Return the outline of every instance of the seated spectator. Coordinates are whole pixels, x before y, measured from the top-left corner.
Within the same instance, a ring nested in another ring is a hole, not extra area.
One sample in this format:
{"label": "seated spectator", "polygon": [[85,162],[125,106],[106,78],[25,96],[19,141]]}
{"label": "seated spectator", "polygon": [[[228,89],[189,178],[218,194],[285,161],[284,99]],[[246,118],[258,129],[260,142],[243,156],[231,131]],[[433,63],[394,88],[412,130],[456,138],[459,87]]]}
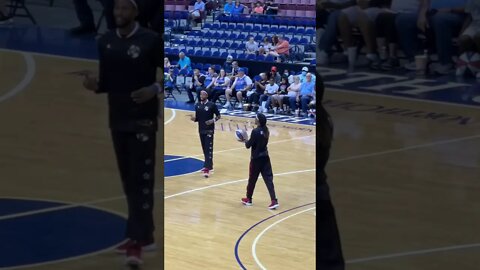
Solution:
{"label": "seated spectator", "polygon": [[272,42],[272,47],[277,46],[279,43],[279,37],[277,35],[273,35],[271,40]]}
{"label": "seated spectator", "polygon": [[320,26],[325,25],[323,34],[322,34],[318,43],[318,52],[317,56],[319,65],[328,65],[329,60],[329,56],[333,53],[332,48],[337,41],[338,31],[338,19],[341,13],[341,10],[356,4],[356,0],[320,0],[320,2],[317,1],[317,9],[321,9],[318,13],[323,14],[316,17],[323,18],[324,22],[319,22]]}
{"label": "seated spectator", "polygon": [[223,68],[226,72],[227,70],[227,74],[232,71],[232,65],[233,57],[230,55],[228,55],[225,62],[224,63]]}
{"label": "seated spectator", "polygon": [[226,90],[230,84],[230,80],[226,73],[224,69],[220,69],[219,76],[215,78],[213,90],[211,96],[212,96],[211,100],[213,103],[217,103],[216,102],[220,96],[225,95]]}
{"label": "seated spectator", "polygon": [[415,16],[418,14],[420,7],[420,1],[418,0],[409,1],[401,0],[393,0],[390,9],[384,9],[378,16],[376,23],[377,33],[378,37],[384,37],[387,56],[386,55],[387,59],[382,63],[381,68],[383,70],[391,70],[391,69],[399,66],[399,61],[397,57],[398,30],[396,26],[396,22],[397,18],[402,18],[402,16]]}
{"label": "seated spectator", "polygon": [[[460,55],[460,59],[470,59],[475,54],[480,52],[480,1],[473,0],[469,0],[465,7],[465,11],[468,15],[467,19],[464,25],[464,29],[459,39]],[[459,61],[457,65],[456,76],[462,76],[466,69],[461,67],[462,64]],[[480,73],[475,74],[477,79],[480,79]]]}
{"label": "seated spectator", "polygon": [[201,0],[197,0],[195,3],[192,11],[190,11],[188,19],[192,27],[195,27],[198,20],[201,19],[202,13],[205,12],[205,3]]}
{"label": "seated spectator", "polygon": [[179,55],[179,60],[177,64],[180,70],[185,70],[188,72],[190,72],[191,68],[191,61],[189,57],[185,55],[185,53],[184,52],[180,52]]}
{"label": "seated spectator", "polygon": [[164,87],[167,92],[172,92],[175,88],[176,87],[174,71],[173,69],[168,69],[168,73],[165,73],[164,76]]}
{"label": "seated spectator", "polygon": [[313,95],[315,87],[315,82],[312,81],[312,75],[313,74],[309,73],[306,76],[306,81],[302,83],[300,90],[300,94],[297,99],[298,100],[296,101],[301,103],[301,108],[302,112],[301,114],[297,113],[299,117],[300,116],[308,116],[307,111],[308,113],[308,107],[309,103],[313,100]]}
{"label": "seated spectator", "polygon": [[[302,69],[302,72],[300,76],[299,74],[300,82],[303,83],[306,81],[306,77],[308,73],[309,75],[309,71],[308,67],[304,66]],[[312,80],[315,84],[316,78],[316,76],[310,73],[312,77]]]}
{"label": "seated spectator", "polygon": [[278,45],[274,46],[274,51],[269,52],[270,55],[277,57],[277,62],[282,62],[282,59],[286,59],[284,58],[289,55],[290,46],[288,41],[282,37],[279,37],[278,40],[279,40]]}
{"label": "seated spectator", "polygon": [[266,2],[265,0],[264,13],[266,15],[277,15],[278,13],[279,7],[271,0],[267,0]]}
{"label": "seated spectator", "polygon": [[245,72],[246,70],[243,68],[239,68],[238,71],[238,75],[233,83],[231,87],[227,88],[225,92],[227,103],[222,107],[226,109],[231,108],[230,98],[231,100],[232,95],[235,95],[238,101],[237,109],[242,109],[243,107],[243,100],[246,96],[247,92],[251,89],[253,84],[251,78],[246,75]]}
{"label": "seated spectator", "polygon": [[288,102],[289,104],[290,110],[290,114],[292,114],[297,108],[297,102],[300,102],[299,97],[301,85],[299,76],[294,76],[294,81],[287,89],[287,100],[283,100]]}
{"label": "seated spectator", "polygon": [[252,36],[250,36],[249,39],[246,44],[246,53],[249,54],[257,54],[259,49],[258,44],[258,43],[254,41],[254,37]]}
{"label": "seated spectator", "polygon": [[170,68],[171,64],[168,57],[165,57],[164,60],[164,70],[166,71]]}
{"label": "seated spectator", "polygon": [[235,1],[235,3],[231,13],[233,15],[238,15],[243,14],[245,7],[243,4],[241,4],[240,0],[236,0],[238,1]]}
{"label": "seated spectator", "polygon": [[259,48],[259,54],[268,55],[268,54],[272,49],[273,48],[269,37],[265,37],[262,43]]}
{"label": "seated spectator", "polygon": [[205,75],[201,74],[199,69],[194,69],[194,75],[193,73],[192,83],[188,86],[187,91],[187,92],[189,99],[186,103],[189,104],[196,102],[194,100],[193,92],[196,92],[197,96],[197,100],[200,100],[200,92],[205,89],[204,88],[204,83],[206,78]]}
{"label": "seated spectator", "polygon": [[270,108],[271,103],[271,99],[274,95],[278,94],[279,86],[275,82],[274,78],[270,78],[268,83],[265,88],[265,92],[264,94],[260,96],[260,100],[259,101],[261,105],[259,109],[259,112],[263,113],[263,112],[267,113]]}
{"label": "seated spectator", "polygon": [[346,8],[342,10],[338,20],[338,26],[343,43],[344,48],[347,52],[349,66],[349,70],[353,70],[357,59],[357,47],[355,46],[355,42],[353,38],[353,27],[358,27],[364,39],[367,51],[367,58],[370,62],[370,66],[375,69],[378,69],[380,65],[380,60],[377,51],[377,45],[375,37],[375,28],[374,23],[378,15],[381,11],[380,7],[382,7],[385,3],[381,0],[374,1],[366,0],[359,0],[357,5]]}
{"label": "seated spectator", "polygon": [[266,73],[260,73],[260,80],[254,82],[254,88],[248,96],[247,101],[251,106],[252,110],[254,112],[258,111],[259,105],[260,96],[264,94],[266,86],[268,82],[268,79]]}
{"label": "seated spectator", "polygon": [[232,12],[234,7],[234,3],[233,5],[232,0],[227,0],[227,1],[224,6],[223,13],[227,15],[230,15]]}
{"label": "seated spectator", "polygon": [[277,94],[273,95],[271,99],[271,104],[273,108],[274,114],[281,113],[283,113],[283,101],[285,96],[287,96],[288,92],[287,90],[289,86],[288,79],[287,77],[282,77]]}
{"label": "seated spectator", "polygon": [[277,68],[276,66],[272,66],[270,71],[267,77],[269,79],[273,78],[275,83],[275,84],[279,84],[281,80],[281,75],[277,72]]}
{"label": "seated spectator", "polygon": [[0,0],[0,24],[8,22],[10,19],[8,12],[7,14],[6,0]]}
{"label": "seated spectator", "polygon": [[255,3],[252,3],[252,10],[251,14],[254,15],[260,15],[264,13],[264,10],[261,2],[259,1]]}
{"label": "seated spectator", "polygon": [[226,73],[232,78],[230,78],[233,82],[235,75],[236,77],[240,68],[237,61],[233,61],[232,63],[232,67],[230,71]]}
{"label": "seated spectator", "polygon": [[[402,49],[411,60],[418,51],[418,44],[417,39],[418,33],[418,29],[429,37],[431,30],[435,36],[434,41],[439,59],[439,63],[435,64],[430,67],[433,72],[438,74],[445,75],[453,71],[453,62],[452,58],[454,54],[454,50],[452,42],[453,38],[459,35],[465,18],[464,9],[466,0],[423,0],[418,17],[408,17],[403,20],[397,19],[396,24],[398,29],[402,29],[399,33],[399,38]],[[406,69],[412,70],[416,70],[416,66],[414,60],[405,66]]]}
{"label": "seated spectator", "polygon": [[208,68],[208,71],[205,77],[205,82],[204,80],[205,89],[203,90],[207,91],[209,97],[210,95],[211,97],[211,90],[213,89],[214,85],[214,75],[216,74],[214,68],[214,66],[212,66]]}

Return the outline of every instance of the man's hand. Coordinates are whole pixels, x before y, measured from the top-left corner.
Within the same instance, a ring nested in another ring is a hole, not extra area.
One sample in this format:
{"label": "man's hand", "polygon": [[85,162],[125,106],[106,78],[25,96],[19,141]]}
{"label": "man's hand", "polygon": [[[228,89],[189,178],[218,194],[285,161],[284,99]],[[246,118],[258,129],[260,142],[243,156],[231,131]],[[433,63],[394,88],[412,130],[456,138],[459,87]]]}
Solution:
{"label": "man's hand", "polygon": [[93,91],[97,91],[98,89],[98,78],[90,72],[84,72],[86,73],[82,74],[84,77],[83,86],[88,90]]}
{"label": "man's hand", "polygon": [[204,124],[208,125],[212,125],[215,121],[214,119],[211,119],[204,122],[206,123]]}
{"label": "man's hand", "polygon": [[134,102],[138,104],[144,103],[151,99],[157,95],[157,90],[155,86],[151,86],[147,87],[144,87],[138,90],[131,93],[131,96]]}
{"label": "man's hand", "polygon": [[190,115],[190,120],[194,122],[195,122],[196,118],[194,115]]}

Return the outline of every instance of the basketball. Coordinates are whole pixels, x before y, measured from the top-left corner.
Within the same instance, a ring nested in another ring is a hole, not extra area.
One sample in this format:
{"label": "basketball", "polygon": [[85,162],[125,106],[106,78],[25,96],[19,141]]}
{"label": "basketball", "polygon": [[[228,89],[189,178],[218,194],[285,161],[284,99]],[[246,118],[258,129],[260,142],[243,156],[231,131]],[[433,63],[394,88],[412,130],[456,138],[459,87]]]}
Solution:
{"label": "basketball", "polygon": [[462,75],[468,70],[471,74],[476,75],[480,70],[480,55],[476,53],[463,53],[459,58],[457,62],[457,76],[461,76]]}
{"label": "basketball", "polygon": [[241,129],[237,129],[235,132],[235,137],[237,141],[242,142],[246,140],[247,140],[247,136],[248,136],[246,131]]}

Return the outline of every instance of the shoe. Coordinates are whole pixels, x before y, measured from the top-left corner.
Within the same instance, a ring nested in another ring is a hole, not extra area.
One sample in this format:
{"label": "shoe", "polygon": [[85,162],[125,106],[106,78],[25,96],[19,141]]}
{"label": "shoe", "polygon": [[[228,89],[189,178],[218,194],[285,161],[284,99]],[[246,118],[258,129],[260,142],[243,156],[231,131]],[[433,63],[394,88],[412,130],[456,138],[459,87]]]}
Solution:
{"label": "shoe", "polygon": [[203,173],[208,169],[205,167],[204,167],[199,171]]}
{"label": "shoe", "polygon": [[395,58],[390,58],[385,61],[385,62],[381,64],[381,69],[385,71],[389,71],[399,66],[399,60]]}
{"label": "shoe", "polygon": [[184,102],[187,104],[192,104],[195,102],[193,100],[189,100],[189,101]]}
{"label": "shoe", "polygon": [[253,205],[252,199],[246,198],[242,198],[241,200],[242,204],[246,206],[250,206]]}
{"label": "shoe", "polygon": [[96,30],[94,26],[90,26],[86,27],[82,26],[78,26],[80,27],[76,27],[70,30],[70,34],[76,36],[89,34],[93,34],[96,33]]}
{"label": "shoe", "polygon": [[243,107],[243,103],[239,102],[236,107],[236,109],[242,109]]}
{"label": "shoe", "polygon": [[271,203],[268,207],[270,210],[276,209],[279,205],[278,200],[274,199],[276,200],[272,200]]}
{"label": "shoe", "polygon": [[[126,254],[128,248],[134,244],[135,243],[131,240],[129,240],[119,246],[115,249],[115,253],[120,254]],[[153,239],[149,241],[141,244],[142,248],[143,251],[147,252],[154,251],[157,249],[157,245],[155,243]]]}
{"label": "shoe", "polygon": [[225,105],[224,104],[222,108],[227,109],[231,107],[231,104],[228,102],[226,102]]}
{"label": "shoe", "polygon": [[408,62],[410,63],[406,63],[404,66],[405,69],[411,71],[416,71],[417,69],[416,63],[414,62]]}
{"label": "shoe", "polygon": [[142,258],[142,248],[140,244],[136,243],[131,243],[133,244],[129,246],[126,251],[126,262],[125,260],[126,265],[133,267],[136,267],[142,264],[143,263]]}
{"label": "shoe", "polygon": [[203,176],[206,178],[208,178],[210,175],[210,170],[209,169],[205,169],[203,172]]}

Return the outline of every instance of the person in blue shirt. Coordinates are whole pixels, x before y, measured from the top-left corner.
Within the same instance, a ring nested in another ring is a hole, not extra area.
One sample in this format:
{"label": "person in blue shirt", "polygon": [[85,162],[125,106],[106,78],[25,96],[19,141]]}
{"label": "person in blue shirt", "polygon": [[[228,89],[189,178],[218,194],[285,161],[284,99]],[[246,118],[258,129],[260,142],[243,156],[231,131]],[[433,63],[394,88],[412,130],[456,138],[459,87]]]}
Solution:
{"label": "person in blue shirt", "polygon": [[315,83],[312,79],[312,75],[311,73],[307,73],[306,77],[306,81],[302,83],[300,90],[300,94],[298,98],[297,97],[297,101],[299,100],[301,104],[301,109],[304,116],[307,116],[308,107],[309,103],[313,100],[314,91],[315,87]]}
{"label": "person in blue shirt", "polygon": [[177,64],[180,70],[185,70],[188,72],[192,71],[191,70],[191,61],[189,57],[185,55],[185,53],[184,52],[180,52],[179,55],[179,60]]}
{"label": "person in blue shirt", "polygon": [[233,10],[234,6],[234,3],[233,5],[232,0],[227,0],[227,3],[225,3],[223,13],[226,14],[231,14]]}
{"label": "person in blue shirt", "polygon": [[235,1],[235,4],[232,10],[231,14],[234,15],[238,15],[243,14],[244,10],[244,5],[240,3],[240,0]]}
{"label": "person in blue shirt", "polygon": [[196,26],[196,20],[200,19],[203,12],[205,12],[205,3],[201,0],[197,0],[194,5],[194,7],[192,11],[190,11],[189,17],[189,21],[193,28],[194,27]]}

